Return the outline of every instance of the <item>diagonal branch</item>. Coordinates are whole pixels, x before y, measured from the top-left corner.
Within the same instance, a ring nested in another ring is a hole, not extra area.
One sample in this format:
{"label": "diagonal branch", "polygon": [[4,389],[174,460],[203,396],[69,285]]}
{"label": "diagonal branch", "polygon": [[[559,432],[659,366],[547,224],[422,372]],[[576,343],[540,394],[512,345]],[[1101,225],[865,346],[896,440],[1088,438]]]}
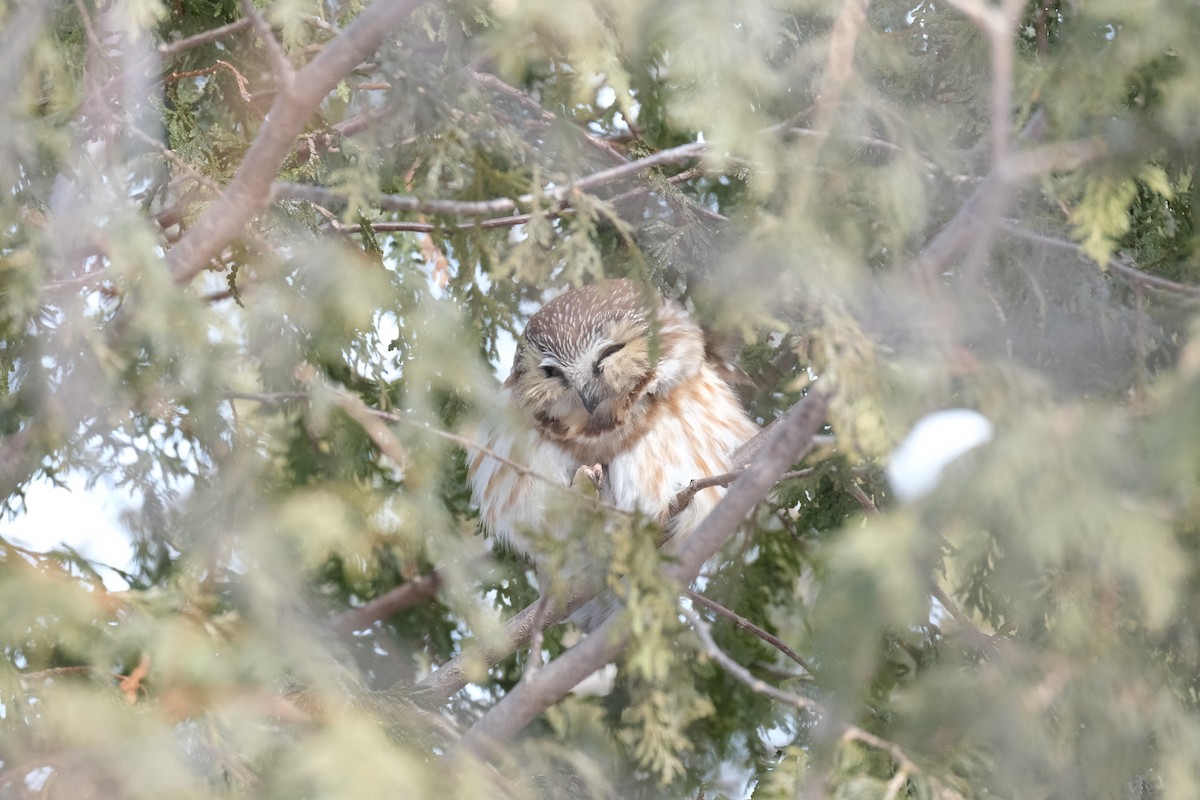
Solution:
{"label": "diagonal branch", "polygon": [[[712,636],[710,626],[693,611],[681,608],[681,613],[690,621],[706,653],[729,674],[755,692],[795,708],[800,711],[828,718],[828,713],[822,705],[813,699],[779,689],[755,677],[743,666],[718,647]],[[889,795],[895,797],[907,776],[921,772],[916,764],[898,744],[880,737],[852,724],[840,725],[842,742],[856,741],[887,753],[899,769],[889,788]]]}
{"label": "diagonal branch", "polygon": [[331,619],[330,624],[336,631],[351,632],[366,629],[377,621],[384,620],[404,610],[417,605],[436,596],[441,587],[443,579],[441,570],[435,570],[426,574],[420,575],[355,608],[342,612]]}
{"label": "diagonal branch", "polygon": [[271,184],[292,148],[296,137],[327,95],[363,58],[376,50],[390,31],[419,4],[419,0],[376,0],[340,34],[328,43],[316,57],[296,73],[294,80],[275,94],[269,113],[226,191],[185,234],[166,256],[171,277],[178,283],[187,283],[206,267],[208,263],[236,238],[252,218],[263,211],[269,203]]}
{"label": "diagonal branch", "polygon": [[199,47],[243,30],[251,26],[252,21],[249,17],[168,43],[160,44],[157,48],[158,55],[165,58],[193,48]]}
{"label": "diagonal branch", "polygon": [[684,594],[694,603],[703,607],[731,621],[739,629],[748,631],[777,649],[790,659],[800,666],[811,675],[816,675],[815,669],[788,645],[778,638],[739,614],[699,593],[688,589]]}
{"label": "diagonal branch", "polygon": [[809,698],[779,689],[752,675],[747,668],[743,666],[721,649],[713,638],[710,626],[692,609],[680,608],[681,612],[696,632],[706,653],[734,678],[756,692],[805,712],[820,713],[821,707],[817,702]]}
{"label": "diagonal branch", "polygon": [[996,225],[1010,201],[1019,179],[1010,173],[1011,128],[1013,120],[1014,50],[1014,34],[1025,0],[1002,0],[1001,5],[995,6],[982,0],[947,0],[950,4],[972,20],[988,39],[991,62],[991,107],[990,114],[991,166],[989,178],[998,178],[982,197],[972,196],[978,203],[978,223],[974,231],[966,264],[971,272],[977,274],[983,266],[996,234]]}
{"label": "diagonal branch", "polygon": [[277,84],[276,91],[289,87],[295,77],[295,70],[267,21],[254,5],[253,0],[242,0],[241,5],[244,16],[250,19],[255,32],[265,48]]}
{"label": "diagonal branch", "polygon": [[[1200,297],[1200,286],[1184,284],[1159,276],[1147,273],[1114,255],[1104,266],[1128,282],[1133,284],[1193,297]],[[1091,260],[1084,252],[1081,246],[1071,241],[1027,230],[1012,222],[1002,221],[998,227],[1006,234],[1033,244],[1073,253],[1083,260]]]}

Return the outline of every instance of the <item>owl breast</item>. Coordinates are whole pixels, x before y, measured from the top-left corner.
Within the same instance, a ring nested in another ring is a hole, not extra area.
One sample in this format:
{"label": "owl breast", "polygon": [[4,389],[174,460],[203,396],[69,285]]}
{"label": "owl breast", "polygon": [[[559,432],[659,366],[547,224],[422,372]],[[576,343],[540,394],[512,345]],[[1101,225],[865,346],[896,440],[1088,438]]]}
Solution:
{"label": "owl breast", "polygon": [[656,519],[678,537],[684,537],[695,528],[724,494],[724,488],[714,487],[701,491],[675,519],[667,518],[672,501],[692,480],[728,472],[732,454],[757,431],[757,427],[746,415],[732,390],[706,363],[695,376],[658,401],[660,405],[643,435],[607,464],[602,494],[609,503],[624,510],[636,510]]}

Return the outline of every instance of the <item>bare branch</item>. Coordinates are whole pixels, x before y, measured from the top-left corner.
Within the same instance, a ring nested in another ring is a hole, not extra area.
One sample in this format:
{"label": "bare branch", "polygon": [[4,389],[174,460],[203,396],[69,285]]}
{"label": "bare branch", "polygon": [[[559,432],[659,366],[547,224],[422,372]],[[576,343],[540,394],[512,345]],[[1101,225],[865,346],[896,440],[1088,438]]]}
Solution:
{"label": "bare branch", "polygon": [[[355,413],[362,413],[378,419],[401,424],[452,443],[468,451],[480,452],[525,476],[542,481],[561,491],[569,493],[579,501],[590,504],[593,508],[620,515],[628,515],[630,512],[605,503],[596,498],[577,492],[571,487],[538,472],[530,466],[512,460],[469,438],[406,418],[401,415],[369,407],[354,397],[361,406],[355,406]],[[245,400],[267,404],[276,404],[295,401],[309,402],[312,398],[308,392],[240,392],[231,391],[223,393],[225,398]]]}
{"label": "bare branch", "polygon": [[[1133,284],[1180,294],[1191,297],[1200,297],[1200,286],[1188,285],[1144,272],[1119,257],[1113,256],[1105,265],[1107,269]],[[1011,236],[1039,245],[1072,253],[1084,260],[1090,260],[1080,245],[1068,240],[1042,234],[1027,230],[1012,222],[1002,221],[999,225],[1000,229]]]}
{"label": "bare branch", "polygon": [[901,769],[909,774],[921,772],[914,761],[896,744],[875,735],[857,726],[848,725],[843,729],[842,741],[857,741],[889,754],[893,760]]}
{"label": "bare branch", "polygon": [[[743,470],[736,470],[730,472],[693,480],[677,494],[670,504],[670,516],[674,516],[688,507],[697,493],[709,488],[730,486]],[[779,482],[810,476],[815,469],[810,467],[804,469],[787,472],[779,477]]]}
{"label": "bare branch", "polygon": [[990,245],[993,230],[1001,224],[1001,218],[1013,194],[1023,182],[1058,169],[1078,168],[1105,155],[1110,150],[1103,141],[1083,140],[1052,144],[1013,154],[996,163],[954,215],[929,242],[913,263],[913,269],[927,285],[931,285],[937,274],[966,246],[973,245],[971,262],[982,260],[983,251]]}
{"label": "bare branch", "polygon": [[251,27],[252,21],[249,17],[188,37],[169,43],[160,44],[157,48],[157,53],[163,57],[169,57],[190,49],[204,45]]}
{"label": "bare branch", "polygon": [[[558,118],[526,93],[506,83],[494,75],[480,71],[473,71],[469,73],[474,80],[482,86],[510,97],[537,115],[543,123],[552,123]],[[625,163],[629,158],[603,139],[579,128],[582,137],[587,144],[608,159],[616,163]]]}
{"label": "bare branch", "polygon": [[845,87],[853,75],[855,51],[859,33],[865,21],[868,0],[844,0],[830,34],[828,54],[820,85],[813,128],[819,133],[827,131],[832,127],[832,115],[839,104]]}
{"label": "bare branch", "polygon": [[886,788],[883,800],[894,800],[899,796],[899,792],[904,788],[910,775],[907,767],[901,767],[889,782]]}
{"label": "bare branch", "polygon": [[[468,670],[482,665],[489,667],[501,661],[531,640],[535,624],[540,623],[543,630],[553,626],[597,596],[603,587],[598,580],[593,584],[588,584],[585,576],[569,585],[570,595],[563,599],[557,595],[549,595],[550,601],[543,606],[541,599],[535,601],[508,620],[501,635],[487,644],[471,646],[419,682],[415,688],[424,696],[434,700],[445,700],[469,684]],[[598,639],[604,627],[590,633],[584,643]],[[580,680],[592,672],[594,668],[566,687],[564,694]],[[540,675],[563,659],[561,658],[539,671]]]}
{"label": "bare branch", "polygon": [[411,467],[412,461],[406,449],[377,414],[357,397],[343,389],[333,390],[339,407],[358,424],[381,452],[385,455],[402,471],[407,472]]}
{"label": "bare branch", "polygon": [[859,504],[863,509],[873,514],[878,513],[878,509],[874,501],[852,480],[845,484],[845,489]]}
{"label": "bare branch", "polygon": [[1004,0],[1000,6],[994,6],[979,0],[948,0],[949,4],[967,16],[988,38],[992,66],[991,131],[993,167],[1000,165],[1008,155],[1012,114],[1013,72],[1014,67],[1013,38],[1019,15],[1025,5],[1024,0]]}
{"label": "bare branch", "polygon": [[684,594],[693,602],[733,622],[737,628],[748,631],[777,649],[801,667],[811,675],[816,675],[815,671],[811,665],[784,642],[747,619],[741,616],[724,606],[695,591],[687,590]]}
{"label": "bare branch", "polygon": [[1014,60],[1013,35],[1025,0],[1002,0],[1002,5],[994,6],[979,0],[949,0],[950,4],[969,17],[988,39],[992,73],[990,134],[991,142],[991,175],[999,178],[989,191],[976,200],[979,222],[971,238],[970,253],[967,262],[972,272],[979,272],[995,237],[995,225],[1007,206],[1019,177],[1009,174],[1010,163],[1009,158],[1013,117],[1012,105]]}
{"label": "bare branch", "polygon": [[266,208],[269,202],[271,184],[298,134],[326,96],[363,58],[377,49],[390,31],[418,5],[418,0],[376,0],[339,35],[328,43],[320,53],[297,73],[289,91],[277,92],[268,115],[226,191],[183,236],[167,255],[168,269],[176,282],[185,284],[206,267],[209,261],[233,241],[252,218]]}
{"label": "bare branch", "polygon": [[724,497],[697,528],[685,540],[673,542],[674,554],[679,560],[666,571],[682,584],[689,584],[703,565],[729,538],[745,516],[762,500],[784,472],[811,446],[812,439],[824,424],[829,398],[825,391],[813,387],[806,396],[785,413],[774,427],[776,431],[756,455],[754,463],[739,475]]}
{"label": "bare branch", "polygon": [[366,629],[376,622],[391,617],[398,613],[435,597],[440,589],[443,581],[441,570],[436,570],[427,574],[418,576],[392,589],[357,608],[348,610],[333,617],[329,623],[336,631],[351,632]]}
{"label": "bare branch", "polygon": [[[514,199],[500,198],[483,201],[429,200],[409,195],[383,194],[377,198],[377,205],[381,210],[462,216],[477,216],[497,214],[515,210],[518,206]],[[272,200],[284,198],[329,205],[345,202],[346,194],[315,185],[277,182],[270,187]]]}
{"label": "bare branch", "polygon": [[262,42],[267,54],[276,82],[276,89],[280,91],[287,91],[295,77],[295,70],[266,20],[254,5],[253,0],[242,0],[241,5],[243,14],[250,19],[256,34]]}
{"label": "bare branch", "polygon": [[[690,143],[656,153],[650,156],[591,174],[563,186],[549,189],[543,197],[551,200],[555,206],[538,212],[545,218],[554,218],[570,212],[569,204],[571,195],[636,173],[652,166],[691,159],[702,153],[707,146],[702,143]],[[464,201],[424,199],[409,195],[383,194],[377,200],[382,210],[456,216],[480,216],[505,212],[529,205],[539,198],[528,192],[516,198],[498,198],[482,201]],[[527,213],[453,225],[438,225],[422,221],[389,221],[370,224],[370,229],[379,232],[427,232],[500,228],[527,223],[533,216]],[[271,188],[271,200],[286,198],[318,204],[332,204],[344,201],[344,194],[319,186],[276,181]],[[651,191],[653,187],[641,186],[608,199],[614,204]],[[335,226],[339,233],[358,233],[364,228],[362,224]],[[699,173],[688,169],[679,176],[668,177],[669,182],[680,182],[694,177]],[[722,215],[709,211],[708,216],[725,220]]]}
{"label": "bare branch", "polygon": [[798,710],[816,714],[821,712],[821,707],[817,702],[809,698],[779,689],[754,676],[744,667],[718,647],[712,636],[710,626],[695,611],[681,607],[681,612],[688,620],[700,639],[706,653],[729,674],[755,692],[792,706]]}
{"label": "bare branch", "polygon": [[[527,680],[522,681],[469,730],[462,743],[468,749],[476,753],[485,752],[489,742],[506,741],[525,727],[544,711],[567,694],[577,684],[597,669],[616,658],[623,650],[630,636],[629,626],[624,614],[619,613],[611,616],[597,629],[589,634],[583,641],[538,671]],[[526,610],[536,613],[538,603]]]}
{"label": "bare branch", "polygon": [[[565,199],[571,192],[587,190],[620,178],[634,175],[650,167],[671,163],[677,163],[701,156],[708,151],[708,144],[701,142],[692,142],[656,152],[644,158],[632,161],[594,173],[550,192],[550,196],[557,200]],[[532,202],[533,195],[523,195],[520,202]]]}

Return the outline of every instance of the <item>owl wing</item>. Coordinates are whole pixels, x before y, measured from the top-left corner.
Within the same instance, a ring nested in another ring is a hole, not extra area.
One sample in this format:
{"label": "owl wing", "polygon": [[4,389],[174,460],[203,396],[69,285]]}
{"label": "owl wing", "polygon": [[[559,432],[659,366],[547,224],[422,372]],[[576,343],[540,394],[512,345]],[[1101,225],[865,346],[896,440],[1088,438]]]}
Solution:
{"label": "owl wing", "polygon": [[471,438],[482,446],[468,450],[468,478],[485,530],[499,541],[528,557],[534,556],[525,532],[545,529],[547,523],[547,510],[559,491],[554,484],[569,486],[578,466],[577,460],[555,444],[537,435],[520,415],[513,412],[513,399],[509,388],[501,390],[501,413],[486,417]]}

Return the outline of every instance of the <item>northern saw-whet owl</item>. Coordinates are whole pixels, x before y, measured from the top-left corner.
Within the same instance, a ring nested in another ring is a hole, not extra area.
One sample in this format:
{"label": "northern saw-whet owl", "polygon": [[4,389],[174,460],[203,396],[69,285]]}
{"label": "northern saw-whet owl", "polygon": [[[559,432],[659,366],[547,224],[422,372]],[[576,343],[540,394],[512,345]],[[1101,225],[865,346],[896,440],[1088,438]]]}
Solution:
{"label": "northern saw-whet owl", "polygon": [[[563,494],[540,476],[569,487],[581,467],[601,466],[600,497],[607,504],[656,519],[674,539],[682,538],[694,530],[724,494],[723,487],[702,489],[681,512],[671,516],[671,502],[692,480],[728,472],[734,452],[758,431],[723,375],[732,374],[729,365],[709,346],[704,332],[679,304],[645,292],[628,280],[611,280],[571,289],[549,301],[529,320],[501,394],[521,412],[522,426],[494,424],[481,432],[481,449],[468,452],[468,474],[485,529],[510,547],[538,561],[526,533],[553,524],[546,511]],[[523,474],[489,454],[531,467],[538,476]]]}

